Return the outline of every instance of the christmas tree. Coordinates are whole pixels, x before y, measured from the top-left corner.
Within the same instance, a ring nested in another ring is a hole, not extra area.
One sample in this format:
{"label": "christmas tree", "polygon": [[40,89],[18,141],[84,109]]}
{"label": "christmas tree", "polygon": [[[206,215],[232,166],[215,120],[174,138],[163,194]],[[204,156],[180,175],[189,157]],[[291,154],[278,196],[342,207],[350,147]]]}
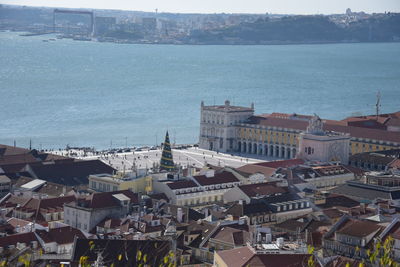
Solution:
{"label": "christmas tree", "polygon": [[171,147],[168,131],[167,130],[163,148],[160,164],[160,170],[163,170],[170,171],[174,170],[174,165]]}

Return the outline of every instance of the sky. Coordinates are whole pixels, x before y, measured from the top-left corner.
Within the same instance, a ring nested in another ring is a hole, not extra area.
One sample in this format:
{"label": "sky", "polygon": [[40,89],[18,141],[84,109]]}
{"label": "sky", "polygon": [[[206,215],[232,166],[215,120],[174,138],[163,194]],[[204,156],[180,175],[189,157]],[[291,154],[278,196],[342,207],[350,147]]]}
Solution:
{"label": "sky", "polygon": [[154,12],[156,8],[160,12],[189,13],[263,13],[286,14],[326,14],[345,13],[346,8],[351,8],[352,11],[363,11],[369,13],[379,13],[387,11],[394,12],[400,12],[400,0],[0,0],[0,4],[7,4],[33,6],[64,7],[77,8],[116,9]]}

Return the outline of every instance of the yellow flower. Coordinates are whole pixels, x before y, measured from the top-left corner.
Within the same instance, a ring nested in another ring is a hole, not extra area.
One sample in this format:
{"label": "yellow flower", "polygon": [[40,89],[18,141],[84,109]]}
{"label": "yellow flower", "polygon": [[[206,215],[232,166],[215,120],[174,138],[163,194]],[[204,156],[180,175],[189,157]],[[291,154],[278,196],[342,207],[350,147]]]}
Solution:
{"label": "yellow flower", "polygon": [[166,264],[169,260],[168,256],[165,256],[163,260],[164,260],[164,264]]}
{"label": "yellow flower", "polygon": [[122,259],[122,254],[119,254],[118,256],[118,260],[121,261]]}

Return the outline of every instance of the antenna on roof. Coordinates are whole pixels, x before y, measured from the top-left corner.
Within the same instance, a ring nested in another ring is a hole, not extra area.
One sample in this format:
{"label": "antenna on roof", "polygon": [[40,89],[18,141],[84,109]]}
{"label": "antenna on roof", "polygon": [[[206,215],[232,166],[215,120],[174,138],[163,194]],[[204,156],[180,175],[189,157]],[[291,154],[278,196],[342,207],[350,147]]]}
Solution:
{"label": "antenna on roof", "polygon": [[379,115],[381,104],[380,105],[381,96],[380,92],[379,90],[377,94],[376,98],[377,96],[376,107],[376,118],[377,120]]}

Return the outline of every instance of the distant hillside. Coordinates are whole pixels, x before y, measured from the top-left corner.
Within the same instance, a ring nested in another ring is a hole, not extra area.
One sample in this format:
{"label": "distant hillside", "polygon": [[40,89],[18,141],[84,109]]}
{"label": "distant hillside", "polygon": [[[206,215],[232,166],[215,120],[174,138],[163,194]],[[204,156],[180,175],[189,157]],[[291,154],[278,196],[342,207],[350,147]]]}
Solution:
{"label": "distant hillside", "polygon": [[266,19],[260,19],[252,23],[244,23],[236,26],[219,29],[193,31],[185,41],[190,43],[213,44],[257,44],[280,43],[315,43],[338,42],[381,42],[400,41],[400,14],[381,14],[381,15],[362,20],[345,25],[339,25],[331,21],[328,16],[289,16],[274,20]]}

